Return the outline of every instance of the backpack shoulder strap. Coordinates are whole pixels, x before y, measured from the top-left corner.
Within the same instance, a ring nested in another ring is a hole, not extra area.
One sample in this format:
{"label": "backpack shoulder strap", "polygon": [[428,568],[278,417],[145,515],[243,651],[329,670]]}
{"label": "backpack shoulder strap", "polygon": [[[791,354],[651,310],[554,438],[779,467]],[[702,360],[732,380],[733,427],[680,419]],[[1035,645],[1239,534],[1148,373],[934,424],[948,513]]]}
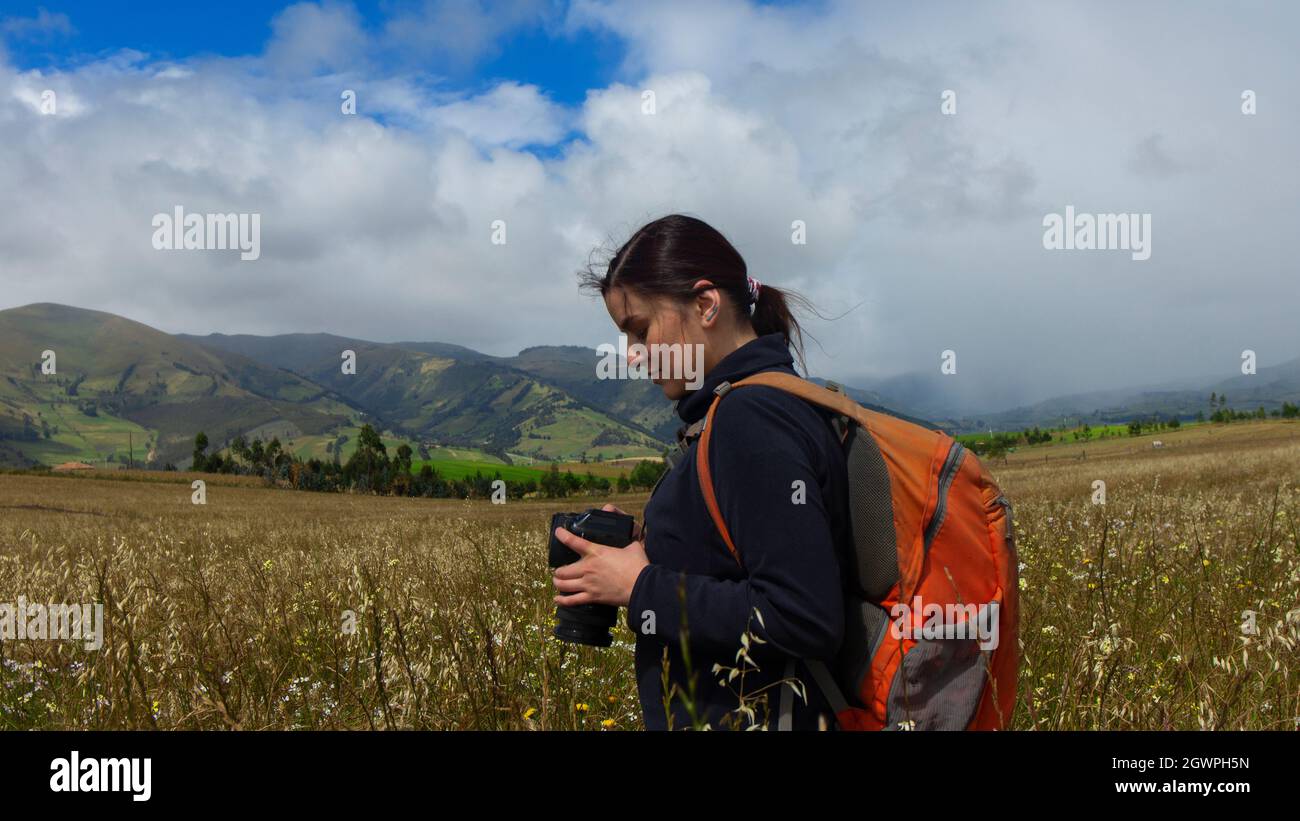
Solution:
{"label": "backpack shoulder strap", "polygon": [[743,568],[743,564],[719,508],[710,471],[708,449],[715,414],[720,402],[731,390],[749,385],[763,385],[781,390],[847,417],[856,418],[862,408],[842,392],[820,386],[795,375],[776,371],[758,373],[733,383],[723,382],[714,389],[715,396],[706,415],[698,442],[696,462],[697,473],[707,508],[719,533],[736,562]]}
{"label": "backpack shoulder strap", "polygon": [[[720,402],[732,389],[749,385],[765,385],[773,387],[835,412],[839,415],[865,423],[864,410],[836,386],[822,387],[794,375],[780,372],[762,372],[733,383],[723,382],[714,389],[715,396],[704,419],[704,423],[699,436],[696,462],[697,472],[707,507],[717,529],[737,563],[743,570],[743,564],[718,506],[709,465],[708,448],[714,415]],[[849,706],[832,673],[823,661],[808,658],[805,663],[838,719],[848,713]],[[777,730],[788,730],[792,728],[792,700],[786,697],[794,688],[783,686]],[[792,659],[787,665],[786,678],[793,677]]]}

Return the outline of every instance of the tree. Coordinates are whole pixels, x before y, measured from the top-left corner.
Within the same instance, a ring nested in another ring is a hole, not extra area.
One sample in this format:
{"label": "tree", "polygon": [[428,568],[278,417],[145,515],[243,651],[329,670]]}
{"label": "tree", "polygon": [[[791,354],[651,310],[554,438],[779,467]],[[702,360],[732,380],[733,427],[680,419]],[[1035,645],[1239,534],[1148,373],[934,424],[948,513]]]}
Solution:
{"label": "tree", "polygon": [[284,451],[279,439],[275,436],[267,446],[264,455],[264,477],[270,481],[274,481],[281,478],[287,478],[289,473],[289,467],[293,460],[292,456]]}
{"label": "tree", "polygon": [[248,444],[246,437],[241,433],[231,441],[229,448],[231,453],[246,461],[249,461]]}
{"label": "tree", "polygon": [[412,465],[412,458],[413,452],[408,444],[404,443],[397,448],[396,469],[402,473],[409,473]]}
{"label": "tree", "polygon": [[357,447],[344,469],[345,477],[356,487],[381,493],[386,491],[385,477],[390,467],[386,449],[379,434],[368,424],[364,424],[358,435]]}
{"label": "tree", "polygon": [[629,482],[633,487],[642,488],[652,487],[658,480],[660,475],[666,470],[666,465],[661,461],[645,459],[639,461],[633,470],[629,478]]}
{"label": "tree", "polygon": [[204,471],[206,466],[207,459],[205,452],[209,444],[208,438],[204,432],[201,431],[196,435],[195,440],[191,470],[196,471]]}
{"label": "tree", "polygon": [[387,452],[386,447],[377,431],[373,427],[367,423],[362,426],[358,436],[358,447],[367,449],[378,454],[387,457]]}
{"label": "tree", "polygon": [[558,464],[552,462],[550,469],[542,478],[540,482],[540,490],[543,496],[550,498],[567,496],[567,487],[559,472]]}
{"label": "tree", "polygon": [[582,481],[570,471],[566,471],[563,475],[563,480],[567,491],[574,493],[582,489],[583,485]]}

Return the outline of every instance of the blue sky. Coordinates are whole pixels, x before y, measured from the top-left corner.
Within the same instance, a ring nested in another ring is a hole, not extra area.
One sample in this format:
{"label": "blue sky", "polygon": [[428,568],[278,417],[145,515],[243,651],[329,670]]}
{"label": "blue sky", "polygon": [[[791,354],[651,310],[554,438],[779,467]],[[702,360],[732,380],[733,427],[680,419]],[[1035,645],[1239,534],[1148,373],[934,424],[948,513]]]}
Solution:
{"label": "blue sky", "polygon": [[203,53],[214,53],[231,56],[253,53],[260,49],[270,33],[269,23],[272,16],[281,6],[255,0],[222,0],[219,15],[214,4],[141,0],[117,3],[82,0],[36,2],[9,0],[3,5],[7,16],[35,18],[42,8],[51,13],[66,15],[74,30],[71,34],[52,32],[44,36],[23,38],[9,46],[17,64],[26,68],[60,65],[123,48],[132,48],[163,57],[181,58]]}
{"label": "blue sky", "polygon": [[[66,17],[71,30],[61,28],[9,38],[10,62],[22,69],[70,68],[122,49],[135,49],[161,61],[212,55],[239,57],[259,54],[272,36],[271,20],[292,3],[261,0],[223,0],[216,4],[183,0],[131,0],[117,3],[100,0],[42,0],[8,0],[0,5],[0,18],[36,19],[41,11]],[[459,88],[477,89],[503,78],[539,85],[556,103],[580,104],[588,89],[604,87],[611,80],[623,55],[620,38],[588,28],[566,34],[547,30],[546,26],[524,26],[504,32],[482,56],[467,63],[444,60],[432,50],[419,61],[423,68]],[[393,14],[415,9],[414,2],[353,2],[366,30],[378,31]]]}

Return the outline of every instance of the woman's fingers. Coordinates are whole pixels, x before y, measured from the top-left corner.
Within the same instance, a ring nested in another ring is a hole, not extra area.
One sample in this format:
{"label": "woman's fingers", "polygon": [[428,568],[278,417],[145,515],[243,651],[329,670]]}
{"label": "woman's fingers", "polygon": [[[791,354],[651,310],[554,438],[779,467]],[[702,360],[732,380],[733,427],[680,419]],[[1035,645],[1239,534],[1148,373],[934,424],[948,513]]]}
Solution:
{"label": "woman's fingers", "polygon": [[572,577],[566,578],[558,576],[553,576],[553,583],[556,589],[562,593],[575,593],[583,590],[585,585],[581,577]]}
{"label": "woman's fingers", "polygon": [[570,595],[554,597],[554,603],[563,606],[575,606],[592,603],[594,598],[588,592],[581,592]]}
{"label": "woman's fingers", "polygon": [[553,578],[570,579],[580,578],[584,573],[586,569],[579,567],[581,561],[560,566],[553,569]]}
{"label": "woman's fingers", "polygon": [[557,527],[555,531],[556,536],[559,541],[581,556],[586,556],[594,552],[597,547],[594,543],[580,537],[566,529]]}

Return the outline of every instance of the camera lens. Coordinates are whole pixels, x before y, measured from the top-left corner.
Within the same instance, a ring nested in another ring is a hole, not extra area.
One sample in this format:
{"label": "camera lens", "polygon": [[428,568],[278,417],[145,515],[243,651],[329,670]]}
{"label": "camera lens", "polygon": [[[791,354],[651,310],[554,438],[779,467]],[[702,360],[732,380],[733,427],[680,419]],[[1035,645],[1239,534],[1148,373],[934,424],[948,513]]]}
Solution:
{"label": "camera lens", "polygon": [[[557,513],[552,516],[548,540],[548,562],[551,567],[559,567],[578,561],[580,557],[555,537],[556,528],[563,528],[595,543],[620,548],[633,541],[634,519],[630,516],[607,511],[591,509],[581,513]],[[617,621],[617,607],[599,604],[569,606],[557,605],[556,611],[557,623],[553,632],[554,636],[564,641],[598,647],[609,647],[612,643],[612,629]]]}
{"label": "camera lens", "polygon": [[600,647],[609,647],[612,643],[611,629],[617,620],[617,609],[609,605],[588,604],[573,606],[558,606],[556,610],[558,621],[553,632],[554,636],[568,642]]}

